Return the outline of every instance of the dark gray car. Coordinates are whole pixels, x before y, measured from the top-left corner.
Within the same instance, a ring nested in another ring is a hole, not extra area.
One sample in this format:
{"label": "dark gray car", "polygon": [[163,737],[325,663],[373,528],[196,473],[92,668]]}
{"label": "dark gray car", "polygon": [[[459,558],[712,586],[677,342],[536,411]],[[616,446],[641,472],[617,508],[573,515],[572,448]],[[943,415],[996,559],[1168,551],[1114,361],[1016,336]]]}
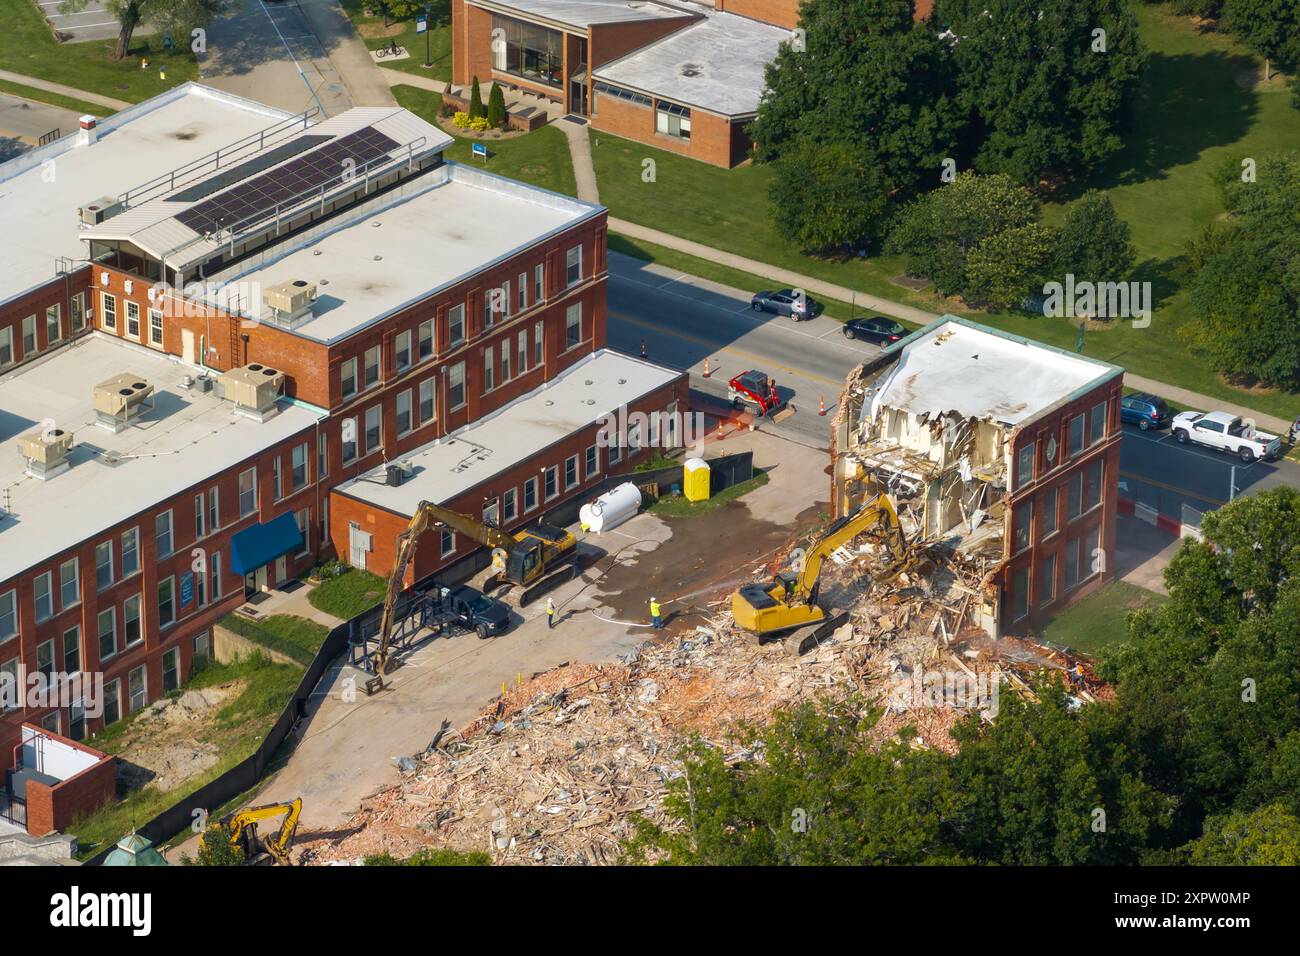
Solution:
{"label": "dark gray car", "polygon": [[778,291],[763,291],[754,295],[751,302],[752,309],[790,317],[796,321],[812,318],[822,313],[823,307],[821,303],[799,290],[786,289]]}

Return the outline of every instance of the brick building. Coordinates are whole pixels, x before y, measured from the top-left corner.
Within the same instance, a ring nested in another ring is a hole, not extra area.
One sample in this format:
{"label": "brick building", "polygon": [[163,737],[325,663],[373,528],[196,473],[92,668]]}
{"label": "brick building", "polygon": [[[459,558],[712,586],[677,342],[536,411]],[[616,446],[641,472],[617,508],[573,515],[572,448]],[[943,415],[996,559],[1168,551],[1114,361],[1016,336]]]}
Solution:
{"label": "brick building", "polygon": [[852,375],[834,437],[834,508],[840,514],[871,489],[883,487],[895,494],[908,538],[949,549],[984,585],[971,617],[993,636],[1025,630],[1113,577],[1121,423],[1122,368],[946,315],[894,345]]}
{"label": "brick building", "polygon": [[[177,687],[209,648],[209,627],[254,592],[274,587],[328,556],[348,557],[346,529],[330,516],[338,487],[429,448],[447,448],[486,419],[504,421],[579,366],[610,367],[632,361],[650,381],[632,398],[659,409],[684,398],[680,375],[605,350],[605,210],[599,207],[442,160],[448,136],[400,108],[354,109],[327,119],[311,113],[293,116],[189,83],[0,168],[0,312],[15,346],[0,365],[0,677],[18,687],[29,674],[102,673],[104,713],[84,699],[39,706],[8,696],[0,720],[0,745],[15,744],[24,722],[77,739]],[[544,445],[505,449],[475,473],[480,487],[501,473],[543,468],[552,450],[588,440],[582,422]],[[387,531],[378,531],[365,565],[378,571]],[[581,492],[566,483],[561,499]]]}

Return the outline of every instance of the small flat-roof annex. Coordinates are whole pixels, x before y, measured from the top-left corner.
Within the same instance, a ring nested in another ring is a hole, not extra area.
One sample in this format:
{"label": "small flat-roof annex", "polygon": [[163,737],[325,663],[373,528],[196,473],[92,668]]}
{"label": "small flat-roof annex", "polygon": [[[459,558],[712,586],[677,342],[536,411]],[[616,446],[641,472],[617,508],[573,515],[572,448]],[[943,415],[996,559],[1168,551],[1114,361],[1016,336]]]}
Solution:
{"label": "small flat-roof annex", "polygon": [[[180,388],[181,379],[196,371],[163,353],[96,332],[0,377],[0,551],[0,583],[257,454],[292,435],[312,429],[323,414],[282,400],[279,413],[261,424],[234,413],[232,404],[211,392]],[[92,387],[125,371],[154,386],[154,408],[117,434],[96,426]],[[68,470],[46,481],[28,476],[16,440],[47,423],[75,435]],[[234,502],[222,502],[223,521],[233,518]],[[152,528],[141,528],[141,535],[154,533]]]}
{"label": "small flat-roof annex", "polygon": [[414,465],[414,474],[397,487],[386,485],[382,466],[339,486],[334,492],[372,504],[404,517],[413,515],[420,502],[447,503],[469,489],[538,454],[559,441],[680,378],[683,373],[616,352],[603,350],[588,356],[552,380],[485,417],[441,439],[401,456]]}
{"label": "small flat-roof annex", "polygon": [[475,5],[488,9],[498,9],[583,30],[593,25],[629,23],[690,16],[696,11],[653,0],[476,0]]}

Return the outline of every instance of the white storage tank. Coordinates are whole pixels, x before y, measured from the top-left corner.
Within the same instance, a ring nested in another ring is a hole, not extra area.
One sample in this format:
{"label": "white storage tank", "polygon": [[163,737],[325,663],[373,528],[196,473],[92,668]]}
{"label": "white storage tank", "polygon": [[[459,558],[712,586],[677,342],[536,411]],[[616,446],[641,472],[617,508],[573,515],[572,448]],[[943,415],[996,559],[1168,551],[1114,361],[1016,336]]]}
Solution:
{"label": "white storage tank", "polygon": [[584,531],[591,531],[598,534],[612,529],[623,523],[639,511],[642,498],[640,490],[635,484],[628,482],[616,487],[581,507],[579,514],[580,525]]}

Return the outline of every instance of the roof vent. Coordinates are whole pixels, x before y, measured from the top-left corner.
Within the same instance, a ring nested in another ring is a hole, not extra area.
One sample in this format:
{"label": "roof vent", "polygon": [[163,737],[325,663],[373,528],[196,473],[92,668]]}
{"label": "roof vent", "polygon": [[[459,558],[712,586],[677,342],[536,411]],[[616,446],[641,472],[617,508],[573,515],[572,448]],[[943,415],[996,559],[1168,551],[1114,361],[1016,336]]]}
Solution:
{"label": "roof vent", "polygon": [[81,223],[88,225],[96,225],[124,211],[123,203],[111,196],[105,196],[94,200],[79,208],[79,215]]}
{"label": "roof vent", "polygon": [[285,374],[278,370],[255,362],[240,368],[233,369],[221,375],[218,381],[222,395],[234,404],[236,413],[263,422],[278,413],[277,401],[283,393]]}
{"label": "roof vent", "polygon": [[97,426],[116,433],[125,428],[145,411],[154,407],[153,397],[154,389],[142,376],[128,372],[119,374],[93,387],[93,397]]}
{"label": "roof vent", "polygon": [[269,287],[263,293],[263,304],[272,311],[272,322],[292,327],[311,317],[313,305],[317,297],[317,288],[315,284],[299,279]]}
{"label": "roof vent", "polygon": [[47,480],[67,470],[69,466],[67,458],[73,442],[73,434],[57,428],[46,428],[26,434],[18,439],[18,447],[26,462],[26,472],[29,476],[42,480]]}

